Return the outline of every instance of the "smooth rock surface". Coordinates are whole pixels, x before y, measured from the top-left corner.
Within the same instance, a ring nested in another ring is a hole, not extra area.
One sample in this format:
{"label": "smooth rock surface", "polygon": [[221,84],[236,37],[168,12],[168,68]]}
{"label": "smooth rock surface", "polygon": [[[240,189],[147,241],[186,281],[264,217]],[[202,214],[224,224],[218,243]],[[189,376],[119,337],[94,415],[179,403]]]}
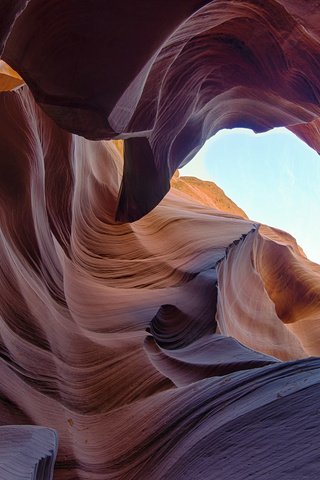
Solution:
{"label": "smooth rock surface", "polygon": [[[190,160],[206,139],[222,128],[245,126],[261,132],[282,124],[293,131],[319,152],[319,2],[244,0],[111,1],[97,0],[13,0],[0,2],[0,164],[0,425],[0,479],[3,458],[7,459],[5,479],[50,478],[59,436],[54,478],[58,480],[234,480],[318,480],[320,468],[319,443],[320,439],[319,408],[320,363],[319,356],[320,266],[310,262],[290,235],[238,216],[219,205],[207,205],[206,187],[198,183],[195,203],[188,183],[188,196],[174,188],[167,194],[175,169]],[[13,457],[17,450],[22,459],[18,466]],[[7,444],[12,427],[14,443]]]}

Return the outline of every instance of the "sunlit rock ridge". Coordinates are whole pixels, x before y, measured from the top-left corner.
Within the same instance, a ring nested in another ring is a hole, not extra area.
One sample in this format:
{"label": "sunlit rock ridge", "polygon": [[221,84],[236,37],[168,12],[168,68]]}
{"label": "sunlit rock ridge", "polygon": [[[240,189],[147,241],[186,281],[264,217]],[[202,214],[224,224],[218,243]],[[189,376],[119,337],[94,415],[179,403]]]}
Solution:
{"label": "sunlit rock ridge", "polygon": [[206,181],[190,176],[181,176],[178,171],[174,175],[171,181],[171,186],[176,190],[178,190],[202,204],[220,210],[248,219],[246,213],[231,200],[218,185],[211,181]]}
{"label": "sunlit rock ridge", "polygon": [[320,266],[309,261],[289,234],[251,221],[224,197],[221,205],[209,196],[207,183],[176,179],[170,192],[170,181],[176,170],[193,158],[206,139],[223,128],[246,126],[258,132],[285,125],[320,152],[319,125],[320,10],[318,1],[108,0],[1,0],[0,5],[0,270],[1,274],[0,383],[0,479],[115,480],[174,480],[213,479],[230,480],[319,479],[320,419],[318,401],[320,390]]}

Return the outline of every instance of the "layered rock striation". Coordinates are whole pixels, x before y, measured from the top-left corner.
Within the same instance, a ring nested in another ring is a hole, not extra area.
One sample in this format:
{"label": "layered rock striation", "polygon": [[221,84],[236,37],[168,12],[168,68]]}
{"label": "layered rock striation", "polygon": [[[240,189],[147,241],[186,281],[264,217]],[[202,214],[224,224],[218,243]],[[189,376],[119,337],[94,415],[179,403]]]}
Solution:
{"label": "layered rock striation", "polygon": [[[312,133],[319,114],[319,56],[318,1],[310,0],[307,8],[301,7],[301,1],[250,0],[242,1],[179,0],[164,3],[158,0],[151,2],[131,1],[111,2],[107,9],[102,0],[95,0],[89,4],[85,0],[64,2],[35,0],[12,0],[3,11],[3,58],[26,80],[39,104],[63,128],[91,139],[126,138],[126,147],[124,176],[117,214],[118,220],[135,220],[150,211],[168,191],[170,178],[178,167],[191,159],[207,138],[220,129],[238,126],[249,127],[261,132],[276,126],[291,127],[313,147],[318,149],[318,141]],[[143,182],[137,173],[142,170],[147,174],[148,182]]]}
{"label": "layered rock striation", "polygon": [[178,0],[173,2],[105,1],[10,0],[0,3],[0,42],[3,61],[0,66],[0,273],[1,277],[0,356],[0,478],[53,478],[60,480],[132,480],[233,479],[286,480],[317,479],[320,466],[318,451],[320,420],[317,403],[320,389],[319,331],[320,301],[320,267],[308,260],[290,235],[242,217],[240,210],[225,211],[227,199],[218,191],[222,204],[208,196],[208,185],[191,179],[167,193],[174,171],[189,160],[209,136],[224,127],[245,126],[261,131],[280,125],[287,126],[317,150],[319,113],[319,38],[317,1],[310,1],[306,9],[297,1],[220,1]]}

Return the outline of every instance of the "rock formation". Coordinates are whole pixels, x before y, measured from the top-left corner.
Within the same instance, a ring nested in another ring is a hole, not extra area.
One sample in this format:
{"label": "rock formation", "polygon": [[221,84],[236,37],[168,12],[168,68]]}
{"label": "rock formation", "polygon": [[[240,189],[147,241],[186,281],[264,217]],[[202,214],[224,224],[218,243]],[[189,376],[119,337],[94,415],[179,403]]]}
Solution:
{"label": "rock formation", "polygon": [[19,478],[27,478],[33,480],[46,480],[52,478],[54,464],[57,448],[57,435],[55,431],[41,427],[20,425],[22,426],[0,426],[0,477],[9,480],[15,480]]}
{"label": "rock formation", "polygon": [[234,215],[237,215],[248,220],[246,213],[240,208],[226,195],[222,189],[213,182],[201,180],[195,177],[185,176],[180,176],[177,171],[172,178],[171,183],[172,188],[187,195],[202,204]]}
{"label": "rock formation", "polygon": [[156,480],[233,479],[286,480],[317,479],[320,466],[318,450],[320,419],[317,402],[320,388],[320,361],[317,357],[320,347],[320,266],[308,261],[290,235],[239,216],[206,205],[207,189],[197,185],[197,202],[173,188],[168,194],[170,180],[177,168],[188,162],[208,137],[224,127],[245,126],[262,131],[282,124],[319,150],[319,2],[256,0],[105,1],[101,0],[3,0],[0,5],[0,219],[1,326],[0,331],[0,478],[50,478],[56,454],[55,480]]}

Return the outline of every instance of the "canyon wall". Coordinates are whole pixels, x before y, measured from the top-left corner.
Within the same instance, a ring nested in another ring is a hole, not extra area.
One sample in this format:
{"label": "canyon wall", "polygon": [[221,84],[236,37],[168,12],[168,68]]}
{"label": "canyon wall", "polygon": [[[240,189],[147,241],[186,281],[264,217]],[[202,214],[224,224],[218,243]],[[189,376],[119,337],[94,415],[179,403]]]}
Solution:
{"label": "canyon wall", "polygon": [[261,0],[231,1],[186,0],[141,2],[70,0],[3,0],[0,5],[0,219],[1,326],[0,331],[0,480],[53,478],[60,480],[142,480],[223,479],[296,480],[318,478],[320,421],[317,403],[320,389],[319,330],[320,302],[320,267],[309,261],[289,234],[251,221],[218,191],[222,204],[208,197],[208,185],[189,179],[169,191],[173,172],[191,159],[207,138],[222,128],[249,127],[258,132],[282,125],[289,128],[319,151],[319,2]]}

